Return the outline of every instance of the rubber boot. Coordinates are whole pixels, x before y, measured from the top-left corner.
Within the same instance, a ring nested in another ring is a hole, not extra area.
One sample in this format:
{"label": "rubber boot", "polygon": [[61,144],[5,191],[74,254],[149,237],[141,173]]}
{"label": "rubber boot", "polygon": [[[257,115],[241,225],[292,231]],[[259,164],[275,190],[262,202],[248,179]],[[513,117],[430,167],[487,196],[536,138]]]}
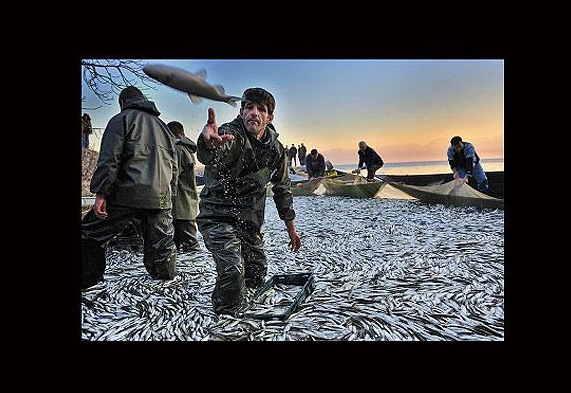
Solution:
{"label": "rubber boot", "polygon": [[96,242],[89,240],[81,239],[81,288],[84,289],[94,286],[103,279],[106,263],[105,249]]}

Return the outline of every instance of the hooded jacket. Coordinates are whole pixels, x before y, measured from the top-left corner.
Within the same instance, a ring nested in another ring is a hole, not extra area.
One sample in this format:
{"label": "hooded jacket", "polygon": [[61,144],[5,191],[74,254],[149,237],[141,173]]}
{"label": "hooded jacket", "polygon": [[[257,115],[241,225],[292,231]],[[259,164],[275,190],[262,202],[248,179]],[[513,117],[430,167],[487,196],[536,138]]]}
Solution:
{"label": "hooded jacket", "polygon": [[165,123],[158,117],[160,113],[153,102],[144,99],[127,101],[119,114],[110,119],[103,134],[98,162],[90,184],[90,192],[105,195],[108,202],[123,206],[148,209],[170,209],[172,205],[172,194],[176,186],[178,170],[174,136]]}
{"label": "hooded jacket", "polygon": [[235,139],[225,142],[217,149],[208,149],[201,133],[197,142],[198,148],[197,159],[205,165],[204,176],[205,185],[200,195],[200,212],[197,219],[216,219],[234,224],[238,222],[249,224],[260,230],[264,220],[266,189],[268,182],[272,183],[273,197],[280,219],[287,221],[294,219],[293,200],[285,149],[278,139],[278,134],[272,124],[268,124],[262,140],[258,141],[244,127],[242,119],[239,115],[236,119],[219,127],[218,134],[234,135]]}
{"label": "hooded jacket", "polygon": [[195,173],[195,168],[196,160],[193,154],[197,151],[197,144],[187,137],[183,137],[175,140],[178,160],[178,172],[177,195],[173,197],[172,213],[173,219],[188,220],[195,220],[198,212],[198,198]]}

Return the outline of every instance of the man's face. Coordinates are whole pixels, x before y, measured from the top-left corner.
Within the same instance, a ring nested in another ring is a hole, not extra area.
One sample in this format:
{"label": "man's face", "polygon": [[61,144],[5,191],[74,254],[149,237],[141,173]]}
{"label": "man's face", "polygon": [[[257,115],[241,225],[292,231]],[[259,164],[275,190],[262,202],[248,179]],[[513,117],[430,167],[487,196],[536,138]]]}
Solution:
{"label": "man's face", "polygon": [[243,120],[246,129],[255,136],[262,135],[268,123],[272,122],[274,118],[273,114],[269,114],[266,106],[261,104],[255,103],[249,101],[245,101],[244,107],[240,109],[240,114]]}
{"label": "man's face", "polygon": [[463,148],[463,143],[461,142],[456,143],[458,144],[453,145],[453,149],[457,152],[460,152]]}
{"label": "man's face", "polygon": [[361,145],[363,146],[359,146],[360,151],[365,151],[365,150],[367,146],[365,145]]}

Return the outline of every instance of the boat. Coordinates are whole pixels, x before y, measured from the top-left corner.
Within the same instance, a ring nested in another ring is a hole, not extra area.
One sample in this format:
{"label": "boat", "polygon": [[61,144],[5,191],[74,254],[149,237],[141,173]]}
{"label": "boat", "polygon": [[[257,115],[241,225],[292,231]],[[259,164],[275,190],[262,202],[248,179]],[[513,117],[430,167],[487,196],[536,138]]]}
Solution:
{"label": "boat", "polygon": [[[291,190],[294,196],[306,196],[319,195],[320,193],[317,194],[315,193],[322,183],[320,179],[309,180],[308,178],[304,180],[292,181],[291,186]],[[271,193],[271,187],[270,190]]]}
{"label": "boat", "polygon": [[372,181],[368,181],[362,176],[348,173],[336,170],[333,175],[312,179],[299,179],[300,174],[295,173],[295,180],[292,180],[292,184],[291,189],[294,196],[330,195],[351,197],[356,198],[373,198],[385,182],[378,179]]}

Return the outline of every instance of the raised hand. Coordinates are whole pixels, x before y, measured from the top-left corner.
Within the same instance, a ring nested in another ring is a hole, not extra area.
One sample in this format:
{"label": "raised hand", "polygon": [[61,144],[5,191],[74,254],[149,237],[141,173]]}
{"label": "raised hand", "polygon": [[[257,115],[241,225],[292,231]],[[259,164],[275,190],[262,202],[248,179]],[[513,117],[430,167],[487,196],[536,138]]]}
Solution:
{"label": "raised hand", "polygon": [[208,108],[208,117],[207,124],[203,127],[202,132],[206,145],[210,148],[216,148],[222,145],[224,142],[232,140],[235,138],[233,135],[218,135],[218,128],[215,117],[215,113],[213,108]]}

